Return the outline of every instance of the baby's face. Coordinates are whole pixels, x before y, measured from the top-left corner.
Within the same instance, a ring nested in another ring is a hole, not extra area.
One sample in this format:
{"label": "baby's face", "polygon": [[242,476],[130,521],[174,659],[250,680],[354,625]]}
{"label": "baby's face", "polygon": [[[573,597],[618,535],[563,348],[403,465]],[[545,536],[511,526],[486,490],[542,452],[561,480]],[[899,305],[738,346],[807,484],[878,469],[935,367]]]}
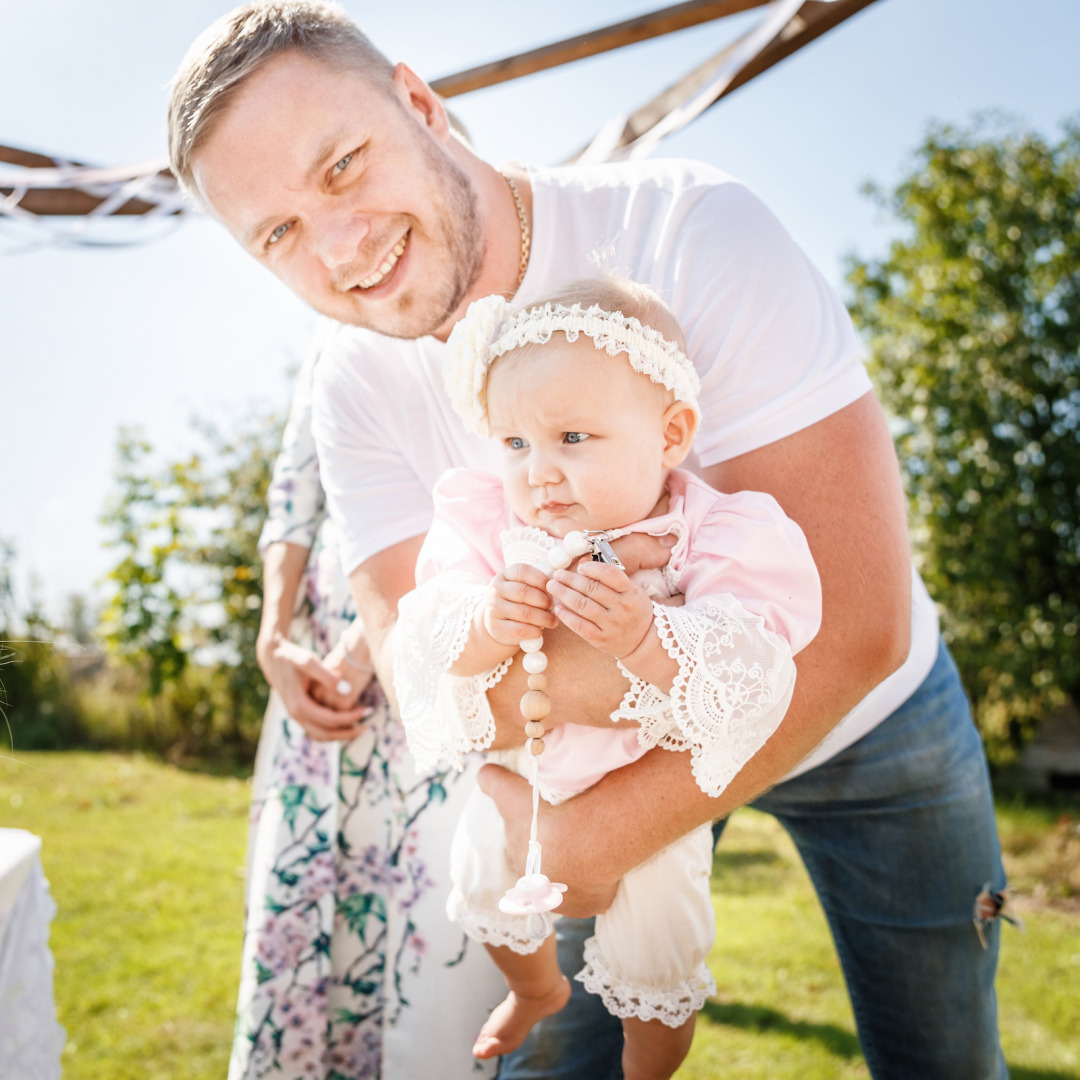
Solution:
{"label": "baby's face", "polygon": [[665,406],[664,391],[631,368],[624,353],[610,358],[583,336],[571,344],[558,332],[549,343],[521,354],[511,353],[495,362],[488,380],[486,405],[494,436],[502,445],[505,487],[509,504],[521,520],[559,537],[574,529],[614,529],[658,513],[665,483],[663,417]]}

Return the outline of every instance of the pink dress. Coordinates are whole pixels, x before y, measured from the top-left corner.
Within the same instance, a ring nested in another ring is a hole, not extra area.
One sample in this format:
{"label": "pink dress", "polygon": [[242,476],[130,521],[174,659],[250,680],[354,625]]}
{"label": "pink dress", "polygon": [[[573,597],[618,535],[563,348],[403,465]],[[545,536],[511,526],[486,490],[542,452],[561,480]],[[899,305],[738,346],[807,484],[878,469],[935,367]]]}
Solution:
{"label": "pink dress", "polygon": [[[610,531],[616,536],[634,532],[678,537],[667,567],[634,576],[653,597],[655,630],[680,669],[668,694],[619,666],[630,684],[609,730],[566,723],[550,730],[540,760],[540,793],[552,804],[571,797],[655,747],[690,752],[694,776],[704,793],[718,795],[780,724],[794,689],[794,655],[816,635],[821,615],[820,582],[804,536],[771,496],[755,492],[720,494],[686,471],[674,470],[668,480],[669,510],[663,515]],[[483,675],[462,678],[447,673],[467,642],[472,616],[497,571],[517,561],[542,566],[555,538],[518,520],[507,505],[500,479],[483,473],[452,469],[435,486],[435,517],[417,563],[417,589],[401,600],[395,640],[395,682],[408,743],[422,769],[439,761],[461,768],[468,752],[489,748],[495,731],[486,693],[508,669],[512,659]],[[577,977],[616,1015],[661,1020],[676,1027],[698,1010],[714,987],[705,962],[715,931],[708,881],[712,852],[710,829],[703,826],[625,876],[612,907],[596,921],[596,936],[586,944],[586,967]],[[504,858],[502,823],[493,803],[476,790],[459,823],[452,848],[450,914],[473,938],[527,953],[538,946],[525,934],[524,919],[499,913],[496,901],[516,880]],[[488,753],[490,759],[525,774],[523,749]],[[684,595],[682,607],[654,602],[677,593]]]}

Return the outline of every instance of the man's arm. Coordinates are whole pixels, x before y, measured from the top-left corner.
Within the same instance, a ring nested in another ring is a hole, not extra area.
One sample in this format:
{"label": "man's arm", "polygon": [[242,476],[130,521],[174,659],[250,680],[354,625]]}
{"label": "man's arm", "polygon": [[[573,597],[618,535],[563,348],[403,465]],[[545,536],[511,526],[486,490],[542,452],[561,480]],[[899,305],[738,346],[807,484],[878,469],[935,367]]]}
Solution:
{"label": "man's arm", "polygon": [[[730,813],[780,780],[819,744],[840,719],[906,658],[910,642],[910,567],[905,508],[895,454],[883,413],[871,393],[793,436],[706,470],[706,480],[723,491],[762,490],[772,494],[806,534],[822,580],[823,618],[819,636],[796,657],[797,677],[793,700],[779,729],[718,798],[705,797],[691,777],[689,754],[655,749],[635,763],[610,774],[589,790],[539,816],[547,874],[571,885],[563,907],[568,915],[589,915],[606,907],[620,878],[636,865],[699,825]],[[530,809],[527,784],[505,771],[489,765],[481,773],[481,787],[495,799],[507,823],[508,852],[525,853]]]}
{"label": "man's arm", "polygon": [[362,619],[371,658],[383,689],[395,706],[392,654],[392,633],[397,620],[397,607],[400,598],[415,587],[416,562],[425,536],[419,535],[388,547],[360,564],[349,576],[350,587],[356,608]]}

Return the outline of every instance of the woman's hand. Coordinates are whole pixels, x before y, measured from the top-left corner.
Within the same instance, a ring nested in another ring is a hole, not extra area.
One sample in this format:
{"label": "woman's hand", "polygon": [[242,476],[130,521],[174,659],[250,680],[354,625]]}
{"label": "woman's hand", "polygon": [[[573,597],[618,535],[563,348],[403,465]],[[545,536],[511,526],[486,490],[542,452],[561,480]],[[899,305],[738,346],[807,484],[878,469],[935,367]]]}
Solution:
{"label": "woman's hand", "polygon": [[270,640],[261,640],[257,650],[261,667],[269,683],[279,694],[289,716],[301,725],[311,738],[321,741],[347,741],[358,733],[369,711],[357,705],[360,689],[354,693],[351,683],[347,694],[341,691],[342,675],[317,657],[314,653],[278,635]]}

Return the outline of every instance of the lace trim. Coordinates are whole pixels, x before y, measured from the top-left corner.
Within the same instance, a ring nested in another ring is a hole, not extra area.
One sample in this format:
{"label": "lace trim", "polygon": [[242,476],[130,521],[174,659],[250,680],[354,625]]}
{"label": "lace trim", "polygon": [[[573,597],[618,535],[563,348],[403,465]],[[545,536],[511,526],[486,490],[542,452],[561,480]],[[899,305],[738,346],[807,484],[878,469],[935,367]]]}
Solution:
{"label": "lace trim", "polygon": [[586,308],[579,304],[567,305],[547,303],[542,306],[520,311],[497,331],[497,336],[488,350],[489,362],[526,343],[546,344],[555,332],[562,331],[568,342],[575,342],[582,332],[592,339],[596,347],[613,356],[626,351],[633,369],[675,393],[676,399],[695,403],[700,389],[700,381],[692,364],[676,343],[666,338],[658,331],[619,311],[611,312],[597,305]]}
{"label": "lace trim", "polygon": [[444,762],[461,771],[467,752],[486,749],[495,737],[495,723],[485,694],[500,681],[512,662],[510,657],[487,673],[466,677],[453,676],[447,670],[462,653],[468,639],[475,610],[483,600],[487,589],[464,574],[450,572],[404,596],[399,604],[399,617],[393,640],[394,678],[401,717],[410,750],[420,771],[432,770]]}
{"label": "lace trim", "polygon": [[539,568],[547,572],[551,572],[547,559],[548,554],[558,541],[539,527],[522,525],[513,527],[502,532],[500,538],[504,562],[507,566],[519,563],[525,563]]}
{"label": "lace trim", "polygon": [[522,916],[508,916],[498,911],[482,910],[469,905],[461,891],[455,887],[451,892],[446,905],[447,917],[461,927],[467,936],[486,945],[508,948],[520,955],[530,955],[539,949],[544,939],[538,940],[531,938],[527,932],[527,918]]}
{"label": "lace trim", "polygon": [[600,996],[608,1012],[620,1018],[635,1017],[642,1020],[657,1020],[672,1028],[680,1027],[701,1009],[708,997],[716,992],[716,984],[705,963],[700,963],[695,971],[675,985],[664,988],[634,984],[611,973],[595,936],[586,940],[584,950],[585,967],[574,977],[590,992]]}
{"label": "lace trim", "polygon": [[613,357],[624,351],[633,369],[673,392],[677,400],[688,402],[697,412],[700,381],[692,363],[677,344],[635,318],[594,305],[586,308],[576,303],[570,306],[549,303],[514,312],[503,297],[493,295],[474,302],[450,334],[443,368],[444,382],[452,404],[465,423],[467,430],[484,435],[491,435],[486,406],[486,384],[489,367],[500,356],[527,343],[546,344],[555,332],[564,332],[567,342],[575,342],[582,333],[591,338],[596,348]]}
{"label": "lace trim", "polygon": [[610,714],[612,722],[629,721],[639,726],[639,743],[650,748],[658,744],[656,733],[657,728],[674,728],[670,697],[656,686],[640,678],[623,665],[622,661],[616,658],[617,669],[631,683],[617,709]]}
{"label": "lace trim", "polygon": [[702,791],[716,797],[771,736],[782,720],[794,689],[795,670],[790,647],[782,637],[767,629],[762,618],[749,612],[730,594],[721,594],[679,608],[654,604],[654,622],[665,650],[680,665],[671,691],[671,712],[674,728],[659,739],[659,745],[691,751],[693,775]]}

